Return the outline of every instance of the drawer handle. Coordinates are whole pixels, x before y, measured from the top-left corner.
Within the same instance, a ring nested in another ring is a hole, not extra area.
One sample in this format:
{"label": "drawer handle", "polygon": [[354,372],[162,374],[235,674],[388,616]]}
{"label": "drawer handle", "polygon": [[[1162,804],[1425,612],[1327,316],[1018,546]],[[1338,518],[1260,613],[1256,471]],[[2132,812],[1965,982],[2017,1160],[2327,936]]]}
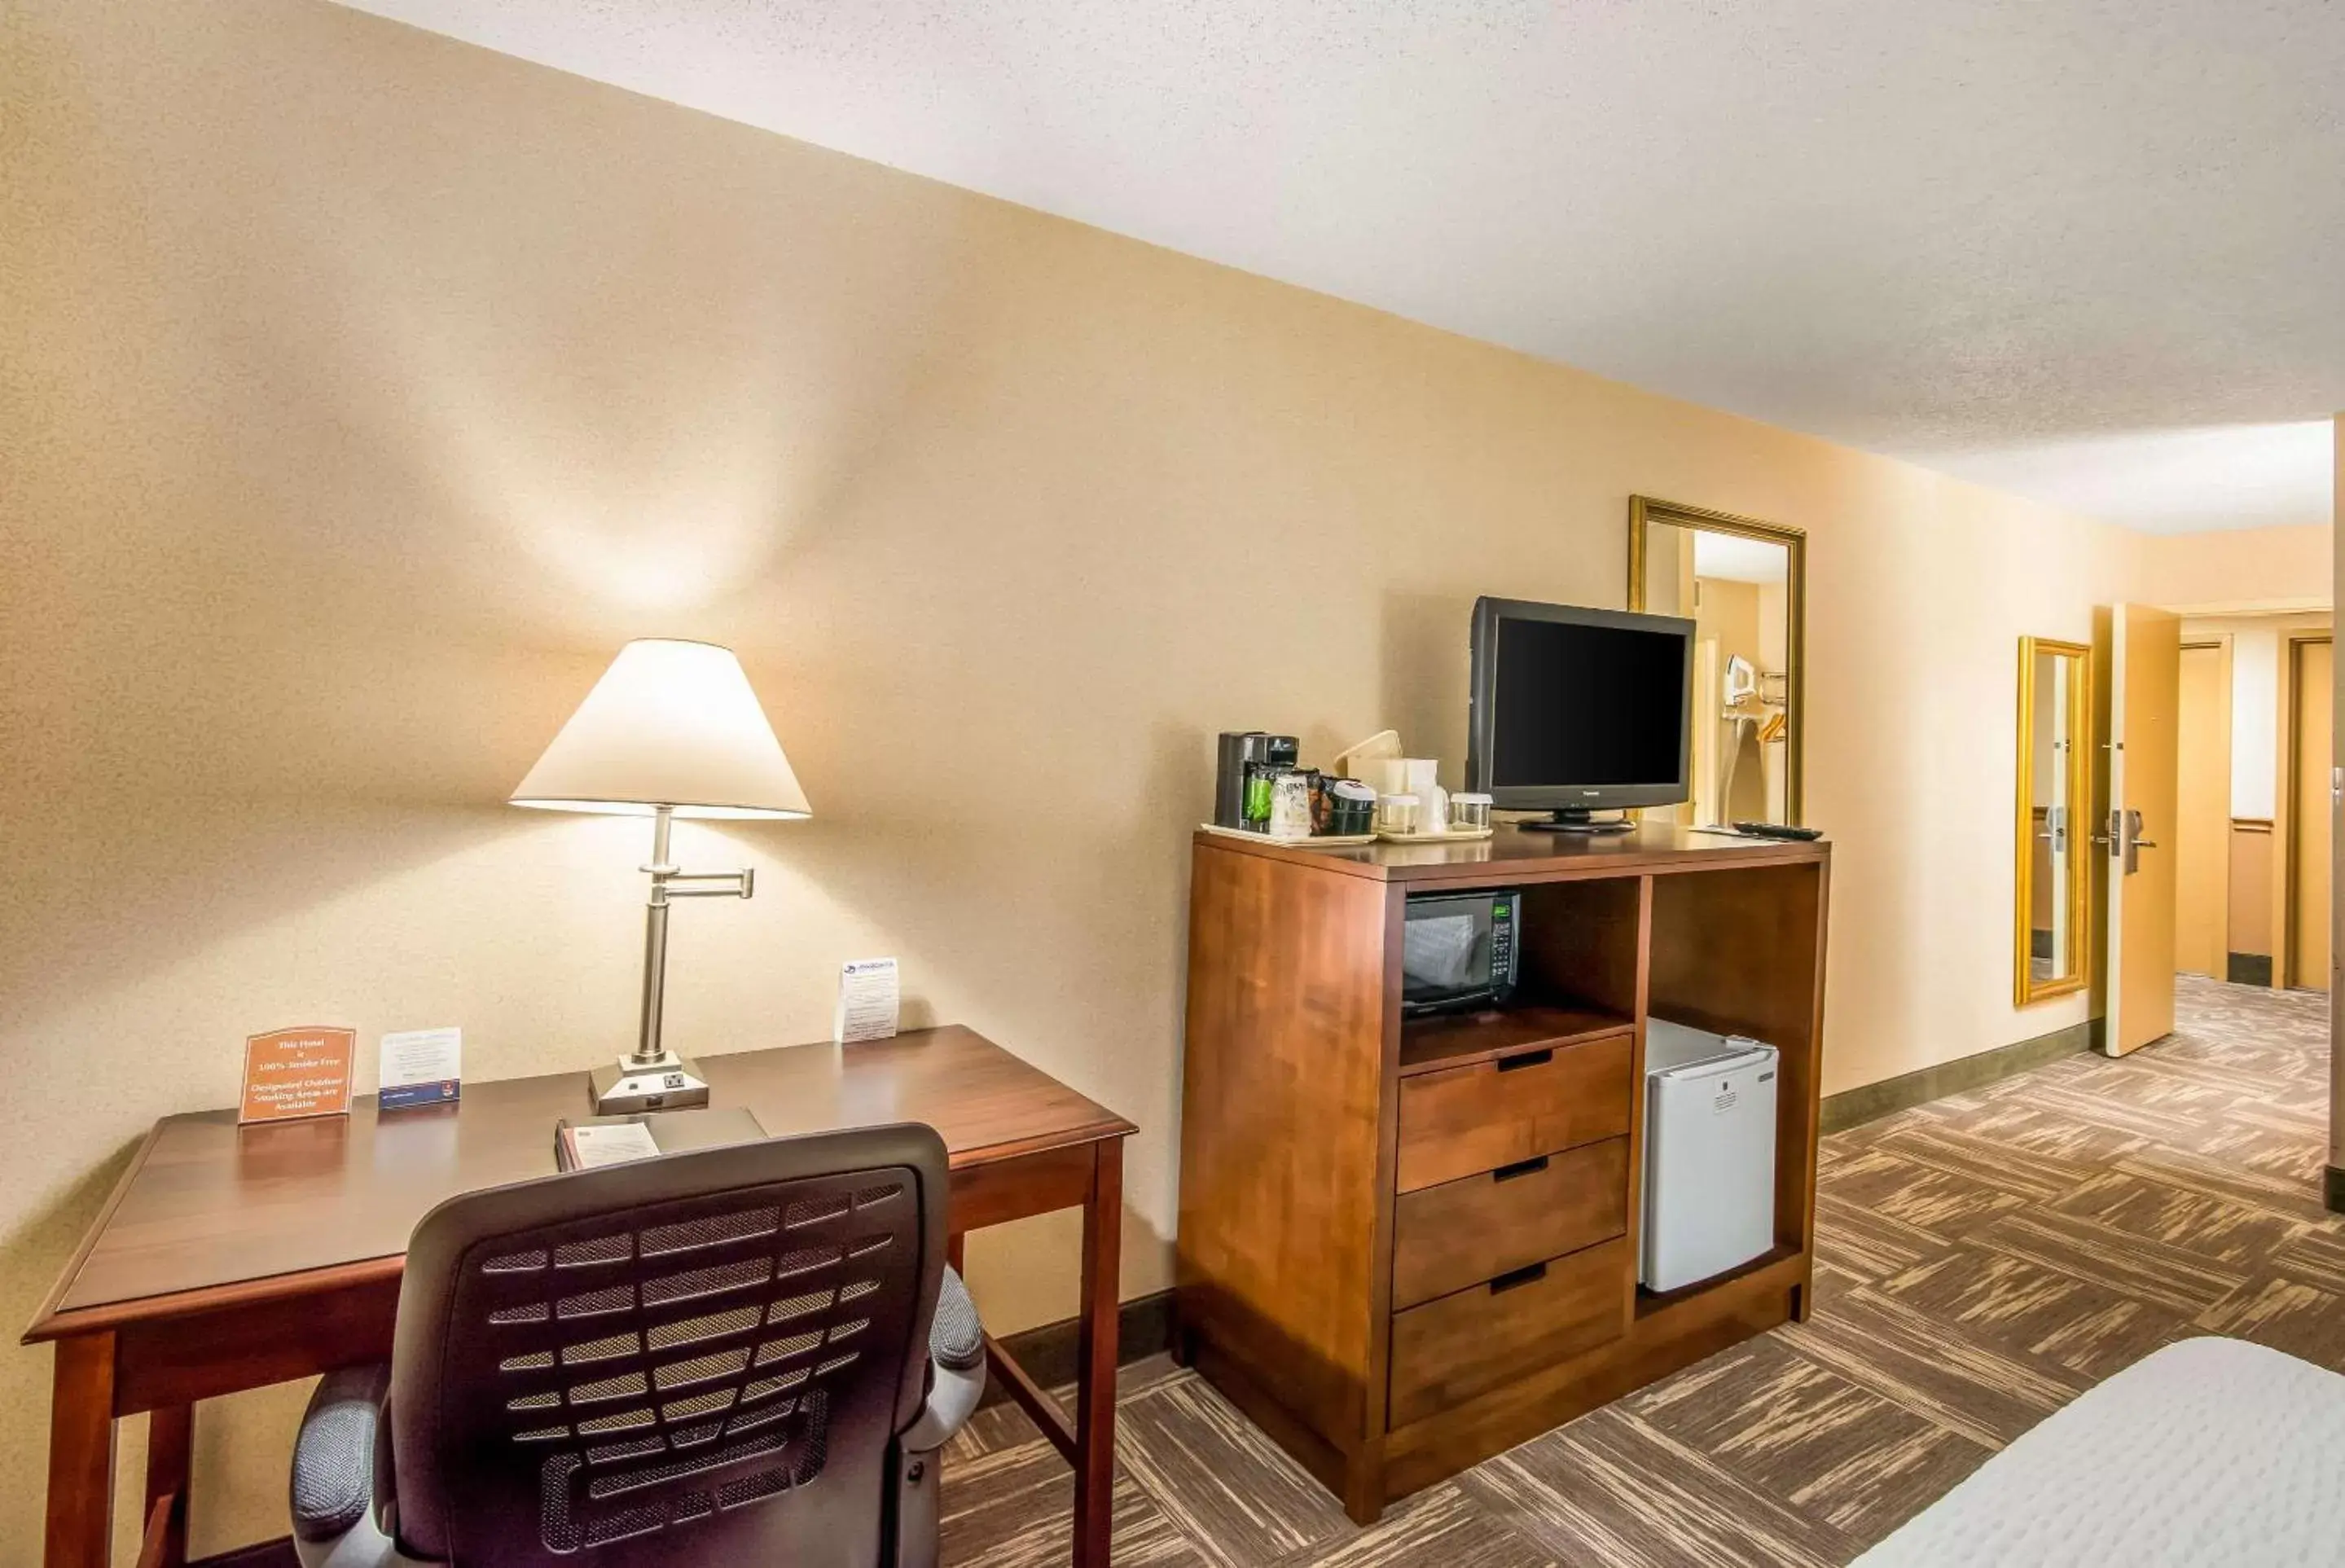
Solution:
{"label": "drawer handle", "polygon": [[1530,1066],[1544,1064],[1551,1062],[1555,1054],[1551,1048],[1500,1058],[1497,1064],[1497,1069],[1500,1074]]}
{"label": "drawer handle", "polygon": [[1491,1173],[1494,1183],[1504,1183],[1546,1170],[1549,1165],[1549,1156],[1541,1156],[1497,1168]]}
{"label": "drawer handle", "polygon": [[1544,1279],[1548,1271],[1548,1265],[1542,1261],[1500,1276],[1491,1280],[1488,1287],[1489,1294],[1495,1296]]}

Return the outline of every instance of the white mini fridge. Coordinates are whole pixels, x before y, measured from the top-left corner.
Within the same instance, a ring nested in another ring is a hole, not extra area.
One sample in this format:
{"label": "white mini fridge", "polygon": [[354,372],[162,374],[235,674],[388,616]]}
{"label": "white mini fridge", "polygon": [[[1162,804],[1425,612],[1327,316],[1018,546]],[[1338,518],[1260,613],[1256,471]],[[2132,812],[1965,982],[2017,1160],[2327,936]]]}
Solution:
{"label": "white mini fridge", "polygon": [[1721,1274],[1768,1252],[1774,1244],[1774,1171],[1779,1054],[1774,1047],[1744,1037],[1721,1035],[1650,1017],[1646,1038],[1647,1087],[1639,1283],[1660,1293]]}

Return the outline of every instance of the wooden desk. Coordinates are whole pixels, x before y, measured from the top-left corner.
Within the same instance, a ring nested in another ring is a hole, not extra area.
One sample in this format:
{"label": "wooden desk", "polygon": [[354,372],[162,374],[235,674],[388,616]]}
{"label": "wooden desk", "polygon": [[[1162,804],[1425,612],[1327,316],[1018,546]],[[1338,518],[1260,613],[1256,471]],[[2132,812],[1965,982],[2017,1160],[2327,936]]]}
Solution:
{"label": "wooden desk", "polygon": [[[389,1357],[404,1251],[416,1221],[445,1197],[552,1173],[554,1121],[590,1112],[584,1073],[467,1084],[459,1105],[379,1113],[368,1096],[347,1116],[239,1129],[231,1110],[169,1116],[156,1124],[24,1339],[56,1343],[45,1563],[50,1568],[106,1568],[110,1547],[115,1420],[149,1411],[147,1564],[182,1561],[193,1403],[200,1400]],[[1112,1504],[1122,1140],[1134,1126],[967,1029],[947,1026],[842,1049],[826,1044],[700,1057],[717,1105],[746,1105],[775,1135],[913,1120],[935,1126],[949,1148],[954,1256],[966,1231],[1068,1207],[1083,1208],[1079,1389],[1073,1422],[993,1343],[994,1369],[1075,1468],[1074,1560],[1080,1568],[1107,1568]]]}

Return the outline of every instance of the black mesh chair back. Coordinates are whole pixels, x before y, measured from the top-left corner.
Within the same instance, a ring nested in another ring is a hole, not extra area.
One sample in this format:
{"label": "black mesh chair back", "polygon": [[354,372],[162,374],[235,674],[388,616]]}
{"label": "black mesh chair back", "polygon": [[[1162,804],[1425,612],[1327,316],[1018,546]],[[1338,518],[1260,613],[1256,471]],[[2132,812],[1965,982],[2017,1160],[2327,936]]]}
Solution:
{"label": "black mesh chair back", "polygon": [[930,1128],[893,1126],[695,1152],[482,1192],[442,1204],[417,1229],[402,1286],[391,1379],[395,1533],[406,1551],[467,1568],[564,1563],[615,1568],[769,1562],[861,1567],[882,1561],[890,1441],[922,1408],[928,1332],[942,1268],[948,1177],[944,1147]]}

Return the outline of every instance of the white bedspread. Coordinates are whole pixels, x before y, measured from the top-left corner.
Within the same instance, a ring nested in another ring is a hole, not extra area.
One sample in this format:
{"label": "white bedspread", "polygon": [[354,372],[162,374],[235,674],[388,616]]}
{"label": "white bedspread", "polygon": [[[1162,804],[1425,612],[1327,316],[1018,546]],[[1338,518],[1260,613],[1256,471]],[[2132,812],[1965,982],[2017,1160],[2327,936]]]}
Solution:
{"label": "white bedspread", "polygon": [[1943,1498],[1860,1559],[1857,1568],[2335,1568],[2345,1563],[2345,1377],[2245,1341],[2203,1337],[2164,1348],[2084,1394],[2017,1440]]}

